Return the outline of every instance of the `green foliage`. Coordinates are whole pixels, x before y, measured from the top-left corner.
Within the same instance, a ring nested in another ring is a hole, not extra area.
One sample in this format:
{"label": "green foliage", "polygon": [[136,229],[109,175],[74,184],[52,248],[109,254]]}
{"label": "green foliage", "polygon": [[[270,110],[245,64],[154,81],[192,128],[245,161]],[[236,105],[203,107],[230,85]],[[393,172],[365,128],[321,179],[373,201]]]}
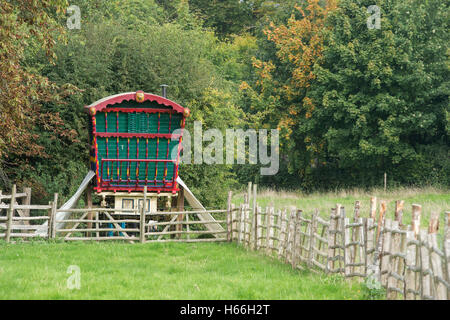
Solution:
{"label": "green foliage", "polygon": [[[323,29],[323,57],[314,63],[313,76],[306,85],[303,78],[298,78],[297,67],[307,65],[309,57],[295,46],[296,37],[302,37],[302,41],[310,41],[304,33],[295,35],[295,23],[303,18],[294,16],[290,19],[285,33],[279,33],[274,35],[285,37],[282,41],[269,33],[269,38],[276,44],[276,48],[265,46],[266,59],[254,63],[259,80],[252,83],[245,93],[246,105],[268,111],[266,118],[274,124],[278,122],[287,128],[281,128],[281,147],[286,169],[279,173],[289,185],[294,181],[305,190],[341,187],[369,187],[381,184],[383,173],[387,172],[391,184],[423,185],[430,184],[449,185],[448,172],[449,160],[448,110],[449,80],[448,51],[448,3],[435,0],[426,2],[413,0],[408,1],[388,0],[375,2],[381,9],[381,29],[368,29],[366,23],[368,16],[367,7],[373,3],[369,1],[356,2],[343,0],[329,16]],[[279,177],[269,177],[266,181],[273,186],[279,181]]]}
{"label": "green foliage", "polygon": [[[48,111],[61,113],[66,125],[77,132],[79,142],[68,145],[58,141],[54,144],[46,134],[39,137],[54,156],[50,159],[36,159],[33,165],[37,170],[32,176],[25,172],[19,177],[33,179],[50,191],[59,189],[60,193],[68,196],[78,186],[87,170],[88,157],[87,118],[82,107],[104,97],[118,93],[140,90],[159,94],[161,84],[169,84],[169,98],[192,110],[192,117],[187,121],[189,129],[194,119],[202,121],[205,129],[212,128],[224,129],[238,123],[242,113],[236,103],[236,86],[229,80],[233,77],[243,77],[235,72],[245,63],[239,52],[250,52],[253,40],[244,38],[239,44],[233,45],[232,57],[227,56],[226,45],[219,42],[212,32],[200,28],[183,1],[179,2],[177,20],[166,24],[159,16],[163,9],[151,1],[114,2],[110,5],[103,1],[91,2],[80,2],[81,11],[86,17],[80,30],[71,30],[66,44],[60,43],[55,48],[58,59],[54,65],[41,66],[41,72],[57,84],[71,83],[83,91],[68,98],[66,106],[46,105]],[[204,165],[200,166],[186,165],[181,168],[181,176],[206,206],[222,206],[225,200],[226,190],[233,182],[229,167],[223,165],[213,166]],[[29,64],[38,65],[42,60],[42,55],[29,56]],[[219,177],[223,183],[210,188],[210,181]],[[97,11],[104,8],[108,14],[101,20]]]}
{"label": "green foliage", "polygon": [[420,174],[415,168],[423,168],[425,161],[431,159],[424,153],[419,152],[428,145],[439,145],[448,152],[448,136],[445,131],[445,111],[448,107],[448,73],[446,51],[448,40],[448,11],[445,4],[439,1],[429,1],[424,4],[420,1],[381,1],[377,4],[383,9],[380,30],[368,30],[365,22],[367,17],[366,6],[360,6],[351,1],[341,1],[338,9],[330,17],[328,24],[330,28],[326,35],[323,64],[316,66],[317,81],[313,82],[310,98],[318,104],[310,119],[299,126],[298,134],[318,137],[318,141],[325,144],[325,152],[318,156],[320,163],[348,171],[352,170],[355,183],[362,183],[362,177],[371,171],[379,176],[386,171],[391,173],[391,179],[403,183],[418,183],[410,176]]}

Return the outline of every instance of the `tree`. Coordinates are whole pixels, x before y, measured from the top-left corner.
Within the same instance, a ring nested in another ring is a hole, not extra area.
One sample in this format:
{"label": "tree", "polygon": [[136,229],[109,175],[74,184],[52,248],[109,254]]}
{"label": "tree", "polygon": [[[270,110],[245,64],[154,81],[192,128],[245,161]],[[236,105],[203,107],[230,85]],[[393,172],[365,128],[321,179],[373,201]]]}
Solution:
{"label": "tree", "polygon": [[[91,19],[99,14],[88,2],[80,9],[86,14],[81,30],[71,31],[67,44],[61,43],[57,44],[55,49],[58,59],[54,65],[46,64],[42,69],[42,73],[57,84],[72,83],[82,90],[66,99],[67,104],[58,106],[47,104],[46,108],[60,112],[66,124],[77,132],[80,142],[64,145],[60,141],[52,142],[44,135],[39,136],[52,152],[54,158],[36,160],[33,164],[39,171],[40,175],[23,176],[23,180],[30,177],[46,187],[49,192],[59,190],[61,194],[70,195],[75,191],[88,169],[88,133],[86,116],[83,107],[103,97],[118,93],[140,90],[159,94],[161,84],[169,84],[168,97],[192,111],[187,123],[190,130],[194,120],[201,120],[205,129],[212,128],[223,129],[243,117],[236,103],[235,87],[225,74],[233,75],[234,66],[237,61],[227,66],[229,60],[222,51],[227,45],[220,43],[213,33],[202,29],[183,7],[179,8],[179,20],[169,23],[158,21],[159,10],[149,10],[149,15],[139,15],[140,7],[135,0],[132,6],[127,2],[118,3],[117,7],[109,8],[111,19]],[[230,168],[223,165],[186,165],[181,168],[181,176],[198,195],[205,205],[217,205],[225,200],[227,186],[233,182]],[[34,60],[29,63],[37,66],[43,58],[33,54]],[[154,6],[153,1],[141,1],[145,8]],[[210,182],[220,177],[223,183],[210,186]],[[135,18],[133,23],[129,24],[130,14]],[[103,3],[96,1],[92,6]],[[228,103],[219,103],[220,99]],[[225,117],[219,121],[221,114]]]}
{"label": "tree", "polygon": [[302,13],[301,17],[292,16],[287,23],[277,26],[273,24],[266,31],[269,40],[275,45],[276,55],[275,59],[254,59],[258,81],[241,86],[250,106],[265,114],[265,121],[278,125],[284,138],[282,145],[290,175],[306,189],[352,186],[373,186],[381,183],[383,172],[388,172],[393,183],[438,183],[449,184],[448,137],[448,31],[448,3],[434,0],[424,2],[416,0],[403,1],[395,0],[376,1],[381,10],[381,29],[369,29],[367,25],[369,0],[358,3],[347,0],[340,1],[337,9],[329,1],[325,7],[320,1],[309,0],[307,5],[296,9]]}
{"label": "tree", "polygon": [[[387,171],[393,181],[410,184],[439,182],[449,185],[448,135],[445,131],[446,122],[445,113],[448,108],[448,58],[447,54],[448,34],[448,3],[434,0],[424,2],[415,0],[403,1],[394,0],[378,1],[377,5],[382,9],[381,29],[368,29],[366,22],[368,16],[367,7],[372,3],[368,1],[358,5],[351,1],[339,1],[339,8],[331,14],[327,22],[326,37],[323,62],[315,64],[316,78],[311,85],[307,98],[318,106],[299,128],[297,134],[307,137],[315,137],[312,143],[324,145],[319,162],[325,168],[335,168],[344,172],[350,179],[347,184],[370,185],[381,184],[383,172]],[[440,158],[434,159],[437,149]]]}
{"label": "tree", "polygon": [[[30,157],[43,157],[48,156],[43,146],[35,142],[38,136],[35,129],[38,125],[44,130],[58,136],[73,139],[74,132],[67,130],[62,123],[58,113],[41,112],[42,103],[60,102],[64,96],[72,92],[74,88],[58,86],[25,65],[25,50],[28,46],[39,45],[45,53],[47,58],[54,62],[55,57],[53,49],[57,38],[55,34],[64,34],[64,30],[59,26],[57,19],[63,12],[67,1],[58,0],[26,1],[1,1],[0,6],[0,73],[2,77],[0,84],[0,168],[3,176],[11,175],[13,168],[21,167],[21,170],[32,169],[27,165]],[[7,178],[0,182],[7,183]],[[56,17],[50,12],[56,12]]]}

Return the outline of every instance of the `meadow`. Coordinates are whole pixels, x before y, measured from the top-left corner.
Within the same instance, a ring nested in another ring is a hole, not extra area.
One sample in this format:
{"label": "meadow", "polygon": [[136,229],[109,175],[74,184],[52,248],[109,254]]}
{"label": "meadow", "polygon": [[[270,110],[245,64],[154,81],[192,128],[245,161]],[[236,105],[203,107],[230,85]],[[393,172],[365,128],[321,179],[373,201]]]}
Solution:
{"label": "meadow", "polygon": [[[329,299],[364,299],[366,292],[361,284],[345,281],[342,277],[311,273],[307,271],[293,270],[290,266],[255,252],[249,252],[233,244],[225,243],[203,243],[195,244],[173,243],[158,244],[98,243],[70,243],[37,241],[37,242],[12,244],[0,243],[0,299],[196,299]],[[68,289],[67,282],[69,277],[68,268],[72,265],[79,266],[81,273],[80,289]]]}
{"label": "meadow", "polygon": [[[385,200],[387,204],[386,218],[394,219],[395,204],[396,200],[404,200],[403,224],[411,224],[411,214],[412,204],[418,204],[422,206],[421,226],[428,226],[429,217],[432,211],[440,212],[441,226],[444,224],[444,212],[450,211],[450,191],[447,189],[429,188],[398,188],[394,190],[373,189],[366,191],[357,189],[347,190],[332,191],[324,193],[314,193],[306,194],[299,191],[277,191],[269,189],[263,189],[258,191],[257,198],[257,202],[260,207],[273,206],[277,209],[289,209],[295,207],[306,213],[313,213],[316,208],[319,209],[320,215],[326,218],[330,216],[330,209],[339,204],[343,205],[346,211],[347,217],[352,217],[354,208],[355,201],[360,200],[360,211],[361,217],[368,217],[370,206],[370,198],[373,196],[377,197],[377,207],[379,207],[380,200]],[[239,192],[234,194],[232,201],[237,206],[244,201],[244,192]]]}

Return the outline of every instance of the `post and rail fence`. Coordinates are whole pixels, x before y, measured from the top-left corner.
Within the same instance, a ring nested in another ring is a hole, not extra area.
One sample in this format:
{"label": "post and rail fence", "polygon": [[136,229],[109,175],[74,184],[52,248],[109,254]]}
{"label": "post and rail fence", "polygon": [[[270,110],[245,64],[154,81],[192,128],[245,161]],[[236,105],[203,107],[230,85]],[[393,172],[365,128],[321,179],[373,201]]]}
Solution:
{"label": "post and rail fence", "polygon": [[[98,207],[94,207],[79,209],[58,209],[58,194],[54,194],[54,199],[47,205],[35,205],[25,204],[18,204],[15,200],[20,197],[28,198],[26,193],[17,194],[15,184],[12,189],[12,194],[7,196],[0,194],[0,199],[11,199],[9,205],[0,201],[0,210],[6,210],[6,216],[0,216],[0,239],[4,238],[7,243],[13,242],[18,239],[23,240],[30,238],[60,239],[66,241],[87,241],[120,240],[143,243],[152,242],[219,242],[227,241],[228,230],[226,217],[230,216],[227,209],[215,210],[167,211],[150,212],[146,207],[148,201],[143,201],[144,207],[133,209],[121,209]],[[223,230],[209,230],[204,227],[209,224],[223,225]],[[203,221],[196,215],[209,213],[214,218],[210,221]],[[39,211],[37,215],[29,216],[30,210]],[[70,217],[58,218],[58,213],[64,213]],[[23,213],[24,209],[29,213],[26,217]],[[33,225],[23,223],[33,221]],[[144,199],[147,195],[144,190]],[[44,216],[42,212],[48,213]],[[45,223],[45,230],[42,232]]]}

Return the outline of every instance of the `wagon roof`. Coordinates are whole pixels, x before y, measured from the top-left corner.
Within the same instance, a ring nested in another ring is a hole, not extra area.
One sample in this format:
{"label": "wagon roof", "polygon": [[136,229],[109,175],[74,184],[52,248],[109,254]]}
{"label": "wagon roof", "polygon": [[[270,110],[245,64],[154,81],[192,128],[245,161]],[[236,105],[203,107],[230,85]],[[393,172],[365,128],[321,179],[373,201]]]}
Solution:
{"label": "wagon roof", "polygon": [[[130,92],[113,95],[103,98],[85,107],[88,110],[93,107],[98,111],[102,111],[104,109],[109,105],[113,105],[125,101],[136,101],[136,94],[143,91],[139,91],[135,92]],[[184,108],[178,104],[168,99],[161,96],[156,95],[147,93],[144,93],[144,100],[141,102],[148,101],[154,101],[160,104],[171,107],[177,112],[184,113]]]}

